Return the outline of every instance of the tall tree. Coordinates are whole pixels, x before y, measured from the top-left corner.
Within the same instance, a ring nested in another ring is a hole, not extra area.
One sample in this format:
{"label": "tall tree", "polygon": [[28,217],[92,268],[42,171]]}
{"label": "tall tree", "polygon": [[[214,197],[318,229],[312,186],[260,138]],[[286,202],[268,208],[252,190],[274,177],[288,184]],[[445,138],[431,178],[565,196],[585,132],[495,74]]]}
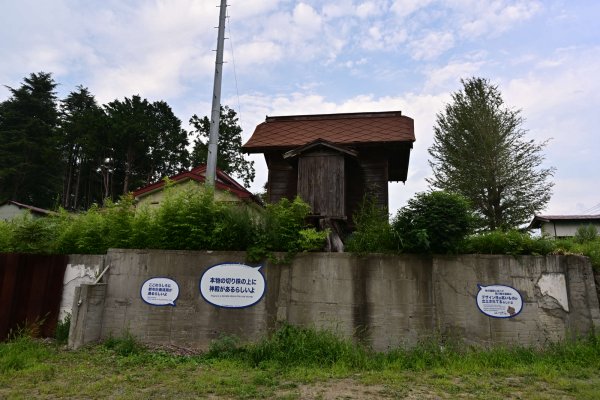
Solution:
{"label": "tall tree", "polygon": [[57,131],[58,113],[55,89],[57,85],[49,72],[30,73],[19,89],[8,87],[12,96],[0,105],[0,201],[10,199],[42,207],[51,207],[55,205],[60,191],[61,167]]}
{"label": "tall tree", "polygon": [[61,148],[64,162],[62,206],[68,209],[88,208],[93,203],[101,203],[105,195],[103,176],[107,176],[102,169],[105,160],[110,156],[111,150],[108,141],[107,119],[104,112],[88,89],[82,86],[78,86],[76,91],[71,92],[61,103],[61,121],[60,125],[61,139]]}
{"label": "tall tree", "polygon": [[[237,177],[243,180],[245,186],[248,187],[255,177],[254,162],[246,160],[242,152],[242,140],[241,136],[242,130],[239,124],[236,112],[227,106],[221,106],[219,132],[217,167],[226,173]],[[192,155],[192,165],[206,164],[208,157],[208,141],[210,129],[210,119],[206,116],[201,119],[194,114],[190,120],[190,124],[193,125],[198,136],[195,140]]]}
{"label": "tall tree", "polygon": [[550,199],[551,195],[553,168],[541,168],[544,158],[542,152],[547,142],[538,143],[525,138],[526,131],[522,127],[523,119],[519,110],[510,109],[505,105],[499,90],[486,79],[475,77],[462,81],[463,89],[452,94],[452,102],[446,105],[444,112],[437,114],[433,145],[429,149],[433,177],[427,180],[432,187],[461,194],[469,199],[482,220],[483,227],[490,230],[515,228],[526,222],[537,212],[543,209]]}
{"label": "tall tree", "polygon": [[186,148],[188,141],[188,133],[181,128],[181,122],[173,113],[170,107],[164,102],[151,103],[136,95],[131,98],[126,98],[122,101],[116,100],[106,105],[105,109],[108,116],[112,135],[110,139],[114,152],[114,156],[106,159],[111,165],[106,169],[113,169],[113,182],[120,185],[122,189],[112,188],[110,193],[123,194],[166,176],[187,168],[189,161],[189,154]]}

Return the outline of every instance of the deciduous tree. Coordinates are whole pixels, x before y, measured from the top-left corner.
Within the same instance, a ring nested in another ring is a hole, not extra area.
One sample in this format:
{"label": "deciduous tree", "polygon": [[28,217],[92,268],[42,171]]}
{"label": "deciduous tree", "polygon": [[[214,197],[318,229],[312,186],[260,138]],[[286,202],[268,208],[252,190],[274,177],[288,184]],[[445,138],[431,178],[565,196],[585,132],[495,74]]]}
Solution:
{"label": "deciduous tree", "polygon": [[461,194],[468,199],[482,220],[482,227],[490,230],[515,228],[526,222],[537,212],[543,209],[550,199],[551,195],[553,168],[542,168],[544,160],[543,150],[547,142],[539,143],[526,138],[521,112],[506,106],[497,87],[485,79],[475,77],[462,81],[463,89],[452,94],[452,102],[446,105],[445,110],[437,115],[433,144],[429,149],[433,177],[427,181],[432,187]]}

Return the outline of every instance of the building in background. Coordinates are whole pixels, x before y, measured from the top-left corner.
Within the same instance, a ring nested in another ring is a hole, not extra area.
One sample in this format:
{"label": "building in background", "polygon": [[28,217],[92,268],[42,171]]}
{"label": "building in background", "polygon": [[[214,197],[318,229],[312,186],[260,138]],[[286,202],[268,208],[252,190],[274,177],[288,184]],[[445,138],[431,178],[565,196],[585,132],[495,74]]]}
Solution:
{"label": "building in background", "polygon": [[593,225],[600,231],[600,215],[559,215],[551,216],[535,215],[528,228],[529,229],[541,229],[541,234],[557,238],[570,237],[574,236],[580,226]]}
{"label": "building in background", "polygon": [[[251,208],[256,209],[263,208],[259,199],[231,177],[222,171],[217,169],[215,185],[215,200],[222,202],[241,203],[248,204]],[[173,182],[173,190],[177,191],[186,189],[192,187],[202,190],[204,186],[205,182],[206,165],[202,165],[188,171],[169,177],[169,180]],[[165,180],[164,179],[136,190],[133,194],[138,206],[143,205],[147,205],[153,208],[158,207],[164,198]]]}

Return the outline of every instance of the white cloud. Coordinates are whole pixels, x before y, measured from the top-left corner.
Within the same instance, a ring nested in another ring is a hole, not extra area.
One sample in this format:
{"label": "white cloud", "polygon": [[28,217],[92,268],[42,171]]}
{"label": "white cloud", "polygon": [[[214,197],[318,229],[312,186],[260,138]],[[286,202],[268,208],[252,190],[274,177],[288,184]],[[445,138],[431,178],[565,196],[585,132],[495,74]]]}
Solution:
{"label": "white cloud", "polygon": [[440,68],[434,68],[425,72],[426,78],[424,87],[427,92],[443,89],[447,91],[453,89],[461,78],[466,78],[475,74],[480,69],[483,64],[483,61],[453,61]]}
{"label": "white cloud", "polygon": [[428,6],[434,0],[395,0],[391,8],[392,11],[402,18],[406,17],[423,8]]}
{"label": "white cloud", "polygon": [[541,3],[537,1],[530,1],[522,2],[518,1],[497,0],[490,2],[467,1],[461,8],[465,12],[464,17],[461,22],[461,32],[464,37],[475,37],[490,34],[497,34],[507,30],[517,23],[530,19],[542,9]]}
{"label": "white cloud", "polygon": [[411,40],[410,47],[412,57],[417,60],[431,60],[436,58],[454,46],[454,35],[450,32],[431,32],[420,38],[412,41]]}

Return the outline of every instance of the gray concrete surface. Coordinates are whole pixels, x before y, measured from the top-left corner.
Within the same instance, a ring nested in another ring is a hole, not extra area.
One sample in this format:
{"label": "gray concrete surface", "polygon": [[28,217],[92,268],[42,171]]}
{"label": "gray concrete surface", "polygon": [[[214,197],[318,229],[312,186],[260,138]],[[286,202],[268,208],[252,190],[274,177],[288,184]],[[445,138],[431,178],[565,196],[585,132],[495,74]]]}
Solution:
{"label": "gray concrete surface", "polygon": [[[235,335],[246,341],[256,341],[283,322],[303,326],[329,329],[367,344],[380,351],[400,346],[414,345],[419,339],[436,334],[456,336],[466,342],[485,346],[497,343],[508,344],[539,345],[587,333],[600,326],[600,314],[593,273],[588,258],[573,256],[529,256],[461,255],[457,256],[373,255],[362,257],[345,253],[307,253],[298,255],[290,265],[274,265],[266,262],[261,270],[267,282],[266,294],[262,300],[253,306],[241,309],[218,308],[205,301],[199,293],[199,281],[204,271],[213,265],[229,262],[245,262],[245,252],[203,252],[136,250],[110,250],[106,257],[107,272],[106,289],[102,306],[97,297],[101,291],[78,294],[84,300],[73,329],[85,332],[73,340],[74,347],[96,340],[129,332],[142,341],[204,349],[222,335]],[[509,285],[521,293],[524,303],[522,312],[514,317],[504,319],[492,318],[482,313],[476,305],[478,285]],[[180,294],[175,306],[152,306],[142,300],[140,294],[141,285],[150,277],[167,277],[179,283]],[[95,308],[85,307],[86,298],[94,298]]]}

